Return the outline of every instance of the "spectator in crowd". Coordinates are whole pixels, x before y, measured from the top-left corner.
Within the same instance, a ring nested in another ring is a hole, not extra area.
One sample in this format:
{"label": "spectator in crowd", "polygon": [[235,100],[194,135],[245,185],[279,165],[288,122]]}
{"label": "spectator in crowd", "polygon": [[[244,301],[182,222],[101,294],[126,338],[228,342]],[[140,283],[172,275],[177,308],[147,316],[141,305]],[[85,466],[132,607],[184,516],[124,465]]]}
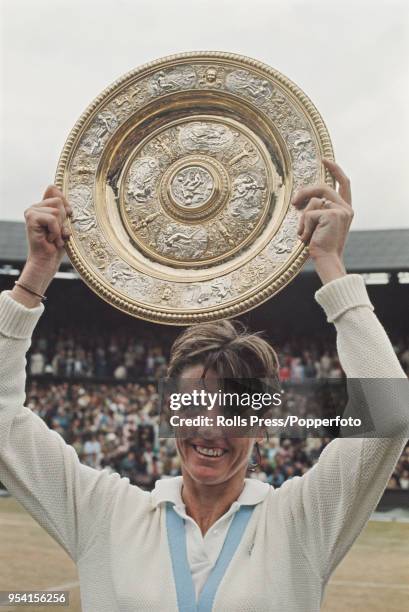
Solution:
{"label": "spectator in crowd", "polygon": [[405,469],[406,470],[403,470],[402,474],[399,479],[400,488],[406,490],[408,490],[409,488],[409,470]]}
{"label": "spectator in crowd", "polygon": [[101,445],[97,438],[96,434],[94,432],[90,437],[90,439],[85,442],[83,449],[83,457],[84,463],[94,468],[98,469],[100,468],[101,452]]}
{"label": "spectator in crowd", "polygon": [[45,360],[44,354],[38,344],[36,348],[32,353],[30,359],[30,364],[29,371],[32,376],[40,375],[44,374]]}

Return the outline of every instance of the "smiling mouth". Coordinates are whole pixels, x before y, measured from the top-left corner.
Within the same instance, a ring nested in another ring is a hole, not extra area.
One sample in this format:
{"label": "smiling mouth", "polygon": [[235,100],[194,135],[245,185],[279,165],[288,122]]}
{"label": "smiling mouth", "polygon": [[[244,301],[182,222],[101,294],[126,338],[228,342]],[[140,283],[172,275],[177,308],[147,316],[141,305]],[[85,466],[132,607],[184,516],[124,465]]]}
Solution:
{"label": "smiling mouth", "polygon": [[214,447],[205,447],[196,445],[192,445],[192,446],[197,453],[201,456],[205,456],[207,458],[219,458],[221,457],[228,452],[227,449],[218,448]]}

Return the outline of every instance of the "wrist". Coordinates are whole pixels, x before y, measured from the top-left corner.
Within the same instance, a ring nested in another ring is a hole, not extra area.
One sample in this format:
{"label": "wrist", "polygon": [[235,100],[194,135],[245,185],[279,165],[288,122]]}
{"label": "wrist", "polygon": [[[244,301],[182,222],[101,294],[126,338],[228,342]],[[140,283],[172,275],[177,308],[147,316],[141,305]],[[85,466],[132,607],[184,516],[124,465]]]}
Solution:
{"label": "wrist", "polygon": [[18,285],[14,285],[13,289],[10,292],[10,296],[17,302],[21,304],[27,308],[34,308],[38,306],[41,302],[41,298],[40,298]]}
{"label": "wrist", "polygon": [[323,285],[342,277],[347,274],[344,264],[342,260],[337,254],[332,255],[322,256],[314,259],[315,268],[317,273],[321,280]]}
{"label": "wrist", "polygon": [[35,262],[28,259],[20,275],[19,279],[37,293],[44,294],[46,290],[52,281],[58,269],[59,265],[45,265],[38,262]]}
{"label": "wrist", "polygon": [[[37,263],[28,260],[25,265],[18,279],[22,284],[36,293],[43,295],[54,277],[56,269],[45,268]],[[36,308],[41,302],[41,298],[31,293],[21,286],[15,285],[14,286],[10,293],[11,297],[28,308]]]}

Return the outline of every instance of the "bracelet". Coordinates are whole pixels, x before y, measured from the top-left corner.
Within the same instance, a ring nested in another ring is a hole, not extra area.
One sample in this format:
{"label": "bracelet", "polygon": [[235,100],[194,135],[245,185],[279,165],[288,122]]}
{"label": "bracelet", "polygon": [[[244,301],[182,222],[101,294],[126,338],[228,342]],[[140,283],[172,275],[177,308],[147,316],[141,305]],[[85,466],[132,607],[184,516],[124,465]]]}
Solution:
{"label": "bracelet", "polygon": [[44,295],[40,294],[36,292],[30,288],[26,286],[20,282],[16,280],[14,284],[24,289],[29,292],[29,293],[38,297],[41,298],[42,301],[46,301],[47,299],[48,298]]}

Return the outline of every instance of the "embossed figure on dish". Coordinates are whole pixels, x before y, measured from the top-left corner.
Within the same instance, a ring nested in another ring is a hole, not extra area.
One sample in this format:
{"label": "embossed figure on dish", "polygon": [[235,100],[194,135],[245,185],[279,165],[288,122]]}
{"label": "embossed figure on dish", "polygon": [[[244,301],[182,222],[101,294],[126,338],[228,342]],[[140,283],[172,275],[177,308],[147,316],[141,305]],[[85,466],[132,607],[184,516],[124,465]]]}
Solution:
{"label": "embossed figure on dish", "polygon": [[229,145],[233,138],[233,134],[227,126],[220,124],[208,122],[192,122],[180,128],[180,132],[179,141],[181,145],[188,153],[194,151],[216,153]]}
{"label": "embossed figure on dish", "polygon": [[89,155],[94,156],[100,154],[107,138],[111,134],[115,131],[119,123],[116,115],[109,111],[104,111],[97,115],[91,127],[86,134],[83,140],[82,145],[83,151]]}
{"label": "embossed figure on dish", "polygon": [[137,202],[146,202],[154,196],[156,180],[159,172],[159,168],[157,160],[153,158],[143,158],[135,161],[130,170],[127,187],[127,195]]}
{"label": "embossed figure on dish", "polygon": [[226,78],[226,88],[234,92],[248,95],[256,103],[260,103],[272,96],[272,88],[268,80],[258,78],[246,70],[237,70],[229,73]]}
{"label": "embossed figure on dish", "polygon": [[195,84],[197,77],[195,72],[191,66],[182,66],[165,70],[161,70],[154,74],[150,81],[150,90],[153,95],[162,95],[169,92],[181,89],[187,89],[191,87]]}
{"label": "embossed figure on dish", "polygon": [[71,221],[75,229],[80,232],[80,240],[84,237],[85,233],[96,227],[96,218],[94,208],[93,197],[91,188],[85,185],[78,185],[71,189],[69,195],[70,203],[73,209],[73,214],[71,218]]}
{"label": "embossed figure on dish", "polygon": [[214,189],[214,182],[210,173],[203,167],[193,165],[181,169],[175,176],[171,184],[171,191],[173,196],[178,203],[183,206],[190,207],[201,205],[208,200]]}
{"label": "embossed figure on dish", "polygon": [[107,271],[107,275],[110,279],[113,286],[123,287],[130,281],[134,278],[134,273],[130,266],[124,262],[116,258],[110,265]]}
{"label": "embossed figure on dish", "polygon": [[191,285],[188,290],[188,295],[186,302],[197,306],[220,304],[224,299],[232,294],[231,279],[219,278],[202,285]]}
{"label": "embossed figure on dish", "polygon": [[171,224],[162,232],[160,232],[156,238],[156,246],[159,253],[166,255],[170,255],[178,259],[187,260],[191,259],[194,260],[202,256],[206,250],[208,243],[208,235],[204,228],[200,227],[195,227],[191,228],[186,226]]}
{"label": "embossed figure on dish", "polygon": [[262,196],[265,191],[265,185],[260,177],[249,173],[239,175],[233,182],[232,189],[232,196],[230,202],[230,211],[232,216],[245,220],[250,220],[257,216],[260,211],[262,204]]}

